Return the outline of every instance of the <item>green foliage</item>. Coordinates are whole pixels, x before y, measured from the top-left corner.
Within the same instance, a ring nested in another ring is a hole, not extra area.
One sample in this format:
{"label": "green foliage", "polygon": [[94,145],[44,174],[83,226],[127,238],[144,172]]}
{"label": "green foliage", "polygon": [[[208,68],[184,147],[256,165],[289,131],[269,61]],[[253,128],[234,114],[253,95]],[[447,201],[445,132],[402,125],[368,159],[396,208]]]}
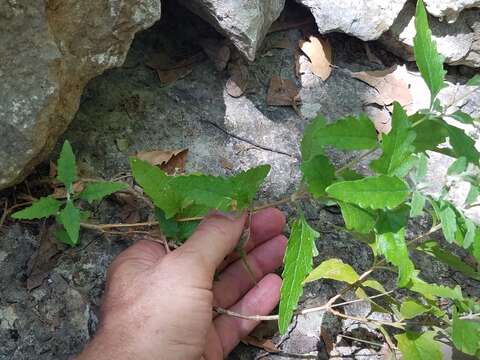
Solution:
{"label": "green foliage", "polygon": [[323,148],[328,145],[338,149],[351,150],[371,149],[377,147],[377,137],[375,128],[371,120],[365,115],[361,115],[357,118],[349,116],[339,120],[332,124],[327,125],[325,119],[321,117],[316,118],[313,124],[307,128],[306,136],[302,142],[302,156],[305,162],[317,154],[323,154]]}
{"label": "green foliage", "polygon": [[80,198],[90,203],[100,200],[111,194],[128,188],[127,184],[115,182],[108,182],[98,181],[100,182],[95,182],[87,184],[85,188],[80,195]]}
{"label": "green foliage", "polygon": [[376,172],[380,174],[391,175],[398,175],[398,171],[414,151],[413,142],[417,134],[411,129],[411,124],[405,111],[399,103],[395,101],[392,119],[392,130],[388,134],[383,136],[381,145],[383,152],[382,156],[378,159],[371,162],[370,167]]}
{"label": "green foliage", "polygon": [[368,233],[372,231],[377,220],[377,214],[370,210],[363,209],[355,205],[338,201],[345,223],[347,229],[353,231],[361,233]]}
{"label": "green foliage", "polygon": [[339,259],[330,259],[323,262],[311,272],[307,277],[304,282],[306,283],[311,282],[322,279],[329,279],[346,282],[346,283],[353,284],[358,281],[359,277],[357,273],[350,265],[343,263],[343,261]]}
{"label": "green foliage", "polygon": [[279,308],[279,327],[281,334],[285,333],[288,327],[298,303],[303,287],[303,282],[312,269],[312,258],[315,239],[319,237],[319,233],[312,229],[306,221],[302,214],[298,219],[294,221],[289,239],[284,261],[284,269],[282,274],[283,280],[281,291],[281,298]]}
{"label": "green foliage", "polygon": [[417,65],[421,73],[431,92],[431,103],[433,104],[438,93],[444,86],[444,77],[446,73],[443,67],[443,57],[439,55],[436,44],[433,40],[431,30],[429,29],[427,13],[422,0],[418,0],[417,5],[415,19],[416,36],[414,38],[414,53]]}
{"label": "green foliage", "polygon": [[49,196],[50,197],[43,197],[41,198],[30,206],[20,211],[16,212],[12,214],[12,218],[20,220],[31,220],[35,219],[46,218],[57,214],[62,203],[54,198]]}
{"label": "green foliage", "polygon": [[480,273],[470,266],[464,262],[457,256],[447,251],[443,250],[437,242],[433,240],[431,240],[423,243],[418,246],[417,249],[423,252],[428,254],[433,257],[457,271],[461,272],[470,277],[476,280],[480,281]]}
{"label": "green foliage", "polygon": [[72,246],[73,245],[77,244],[79,236],[80,225],[81,219],[80,210],[75,207],[72,200],[67,200],[66,206],[60,211],[58,218],[59,222],[63,225],[71,241]]}
{"label": "green foliage", "polygon": [[[431,119],[423,115],[418,123],[415,127],[416,136],[413,142],[413,146],[415,147],[415,152],[419,153],[423,152],[427,150],[436,150],[439,145],[445,142],[448,135],[447,131],[444,126],[441,119],[435,118]],[[426,120],[422,121],[424,117]]]}
{"label": "green foliage", "polygon": [[474,356],[480,357],[480,322],[473,320],[466,320],[460,319],[456,311],[453,312],[452,335],[452,339],[454,344],[457,349],[467,354]]}
{"label": "green foliage", "polygon": [[463,130],[451,125],[446,125],[449,136],[449,140],[452,147],[454,153],[456,157],[466,157],[467,161],[475,165],[479,165],[480,154],[475,147],[475,141],[466,134]]}
{"label": "green foliage", "polygon": [[478,74],[474,75],[467,83],[468,86],[476,86],[476,87],[480,86],[480,75]]}
{"label": "green foliage", "polygon": [[431,308],[430,306],[427,306],[415,300],[411,299],[407,299],[402,303],[400,308],[400,312],[404,319],[412,319],[416,317],[425,313],[429,312]]}
{"label": "green foliage", "polygon": [[[73,246],[77,245],[79,241],[79,235],[81,222],[88,220],[90,213],[74,206],[74,203],[77,198],[77,194],[74,193],[73,184],[77,177],[77,173],[75,156],[69,142],[65,140],[57,164],[57,179],[65,186],[66,194],[66,200],[57,200],[51,196],[43,197],[36,201],[29,207],[12,214],[12,218],[20,220],[28,220],[44,218],[55,216],[58,223],[64,226],[57,229],[54,233],[57,240],[68,245]],[[127,188],[127,184],[119,183],[98,181],[100,182],[88,183],[83,191],[78,196],[81,199],[91,203],[96,200],[100,200],[105,197],[117,191]]]}
{"label": "green foliage", "polygon": [[402,180],[396,177],[381,175],[364,178],[360,180],[339,182],[329,186],[326,190],[329,195],[338,200],[356,205],[362,208],[373,209],[392,209],[404,202],[409,194],[409,189],[407,184]]}
{"label": "green foliage", "polygon": [[334,182],[335,178],[335,168],[331,164],[329,160],[326,156],[322,155],[316,155],[316,156],[307,161],[302,163],[301,168],[304,176],[304,180],[308,187],[309,192],[316,198],[320,198],[321,196],[325,195],[325,189]]}
{"label": "green foliage", "polygon": [[432,360],[443,360],[443,354],[440,347],[440,343],[434,339],[436,333],[432,331],[421,333],[407,332],[395,336],[396,339],[404,360],[423,360],[427,359]]}
{"label": "green foliage", "polygon": [[64,184],[66,189],[69,194],[73,183],[76,180],[77,176],[75,155],[70,144],[67,139],[63,145],[57,164],[57,179]]}

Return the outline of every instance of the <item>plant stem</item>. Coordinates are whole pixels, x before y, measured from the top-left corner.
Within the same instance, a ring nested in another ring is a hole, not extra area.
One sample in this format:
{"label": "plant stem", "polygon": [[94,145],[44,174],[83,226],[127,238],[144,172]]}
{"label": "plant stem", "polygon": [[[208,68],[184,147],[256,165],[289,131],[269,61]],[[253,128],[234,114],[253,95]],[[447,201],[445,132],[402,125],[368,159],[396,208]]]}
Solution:
{"label": "plant stem", "polygon": [[355,158],[349,162],[342,166],[338,169],[336,171],[336,175],[340,174],[343,171],[352,167],[360,162],[365,158],[374,153],[378,148],[379,147],[375,147],[375,148],[368,151],[356,158]]}

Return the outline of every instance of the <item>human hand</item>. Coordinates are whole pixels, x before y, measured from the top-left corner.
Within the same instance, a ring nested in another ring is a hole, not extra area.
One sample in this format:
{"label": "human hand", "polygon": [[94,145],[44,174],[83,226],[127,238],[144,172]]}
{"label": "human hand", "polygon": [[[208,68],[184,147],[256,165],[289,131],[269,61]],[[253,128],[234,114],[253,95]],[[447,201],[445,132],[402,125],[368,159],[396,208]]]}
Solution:
{"label": "human hand", "polygon": [[[216,306],[247,314],[269,314],[278,303],[281,279],[271,272],[282,263],[287,241],[281,233],[285,224],[285,216],[277,209],[267,209],[257,213],[252,217],[251,236],[244,249],[248,252],[248,262],[259,281],[255,287],[249,274],[233,251],[243,231],[247,217],[245,213],[237,217],[216,212],[206,217],[188,241],[176,250],[167,254],[161,244],[147,241],[139,241],[117,257],[109,267],[101,312],[101,323],[96,335],[78,359],[113,359],[117,360],[130,359],[142,360],[157,359],[222,359],[230,353],[241,339],[253,330],[258,322],[212,313],[212,307]],[[215,270],[219,274],[218,279],[214,281]]]}

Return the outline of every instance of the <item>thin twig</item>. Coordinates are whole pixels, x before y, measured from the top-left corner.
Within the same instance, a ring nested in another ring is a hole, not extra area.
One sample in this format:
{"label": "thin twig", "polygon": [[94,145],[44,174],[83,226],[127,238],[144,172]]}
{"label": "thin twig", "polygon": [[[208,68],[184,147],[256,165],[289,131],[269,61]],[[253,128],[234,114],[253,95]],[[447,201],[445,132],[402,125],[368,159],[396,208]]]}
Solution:
{"label": "thin twig", "polygon": [[205,122],[213,126],[221,131],[227,135],[238,140],[245,142],[253,146],[261,149],[267,151],[287,156],[295,159],[299,159],[299,156],[286,152],[282,150],[275,149],[264,145],[259,144],[253,141],[248,139],[232,133],[228,131],[214,122],[209,120],[203,119],[199,121]]}
{"label": "thin twig", "polygon": [[349,162],[342,166],[338,169],[336,171],[337,176],[339,174],[345,170],[350,168],[362,161],[362,160],[375,152],[378,148],[376,146],[375,148],[368,151],[356,158],[355,158]]}
{"label": "thin twig", "polygon": [[348,339],[354,341],[360,342],[368,344],[375,346],[381,347],[384,345],[382,344],[365,340],[349,336],[341,334],[337,335],[340,336],[342,338]]}

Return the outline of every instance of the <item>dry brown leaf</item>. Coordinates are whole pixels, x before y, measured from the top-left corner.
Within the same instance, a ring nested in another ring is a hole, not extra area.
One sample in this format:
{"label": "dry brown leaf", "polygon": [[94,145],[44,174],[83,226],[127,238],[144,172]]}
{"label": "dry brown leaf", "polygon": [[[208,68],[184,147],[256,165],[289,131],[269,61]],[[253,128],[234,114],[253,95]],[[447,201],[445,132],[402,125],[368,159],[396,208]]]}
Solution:
{"label": "dry brown leaf", "polygon": [[156,166],[160,166],[160,168],[169,174],[183,172],[185,167],[186,158],[188,154],[188,149],[183,149],[179,150],[160,150],[146,151],[140,152],[135,155],[136,157],[149,163]]}
{"label": "dry brown leaf", "polygon": [[259,348],[260,348],[270,353],[279,353],[280,351],[273,342],[272,340],[268,339],[262,339],[260,340],[254,337],[250,336],[246,336],[241,340],[244,344],[253,346]]}
{"label": "dry brown leaf", "polygon": [[56,162],[50,161],[49,166],[49,177],[52,178],[52,179],[56,177],[57,171],[57,167],[55,163]]}
{"label": "dry brown leaf", "polygon": [[320,332],[320,336],[323,341],[327,354],[329,354],[334,350],[335,346],[335,342],[333,337],[331,333],[327,327],[322,326]]}
{"label": "dry brown leaf", "polygon": [[[66,195],[66,191],[65,187],[57,186],[55,186],[53,192],[51,196],[57,199],[63,199],[67,197]],[[80,193],[84,190],[85,186],[84,182],[80,180],[73,183],[72,188],[73,192],[76,194]]]}
{"label": "dry brown leaf", "polygon": [[283,79],[276,75],[274,75],[271,79],[267,95],[267,104],[273,106],[292,106],[296,104],[299,91],[295,83],[291,80]]}
{"label": "dry brown leaf", "polygon": [[189,58],[176,62],[170,59],[167,55],[162,53],[158,53],[153,56],[151,60],[145,64],[156,71],[160,81],[163,84],[169,84],[174,82],[190,74],[193,68],[193,64],[197,63],[204,58],[204,54],[200,53],[194,55]]}
{"label": "dry brown leaf", "polygon": [[228,94],[232,97],[237,98],[243,95],[247,87],[248,83],[248,69],[245,65],[238,62],[234,62],[229,66],[230,78],[228,79],[225,87]]}
{"label": "dry brown leaf", "polygon": [[403,69],[397,66],[392,67],[384,70],[374,71],[367,71],[352,73],[352,77],[362,81],[375,88],[379,92],[374,98],[369,100],[382,106],[388,106],[397,101],[404,107],[409,106],[413,100],[410,90],[410,85]]}
{"label": "dry brown leaf", "polygon": [[314,36],[310,36],[308,41],[300,40],[299,46],[303,53],[310,59],[311,65],[311,70],[314,74],[318,76],[324,81],[328,79],[332,71],[331,65],[332,61],[332,49],[330,44],[328,40],[324,39]]}
{"label": "dry brown leaf", "polygon": [[391,117],[389,111],[385,107],[381,108],[373,105],[375,104],[370,104],[365,107],[365,111],[369,117],[373,122],[376,129],[380,134],[388,134],[391,129]]}

